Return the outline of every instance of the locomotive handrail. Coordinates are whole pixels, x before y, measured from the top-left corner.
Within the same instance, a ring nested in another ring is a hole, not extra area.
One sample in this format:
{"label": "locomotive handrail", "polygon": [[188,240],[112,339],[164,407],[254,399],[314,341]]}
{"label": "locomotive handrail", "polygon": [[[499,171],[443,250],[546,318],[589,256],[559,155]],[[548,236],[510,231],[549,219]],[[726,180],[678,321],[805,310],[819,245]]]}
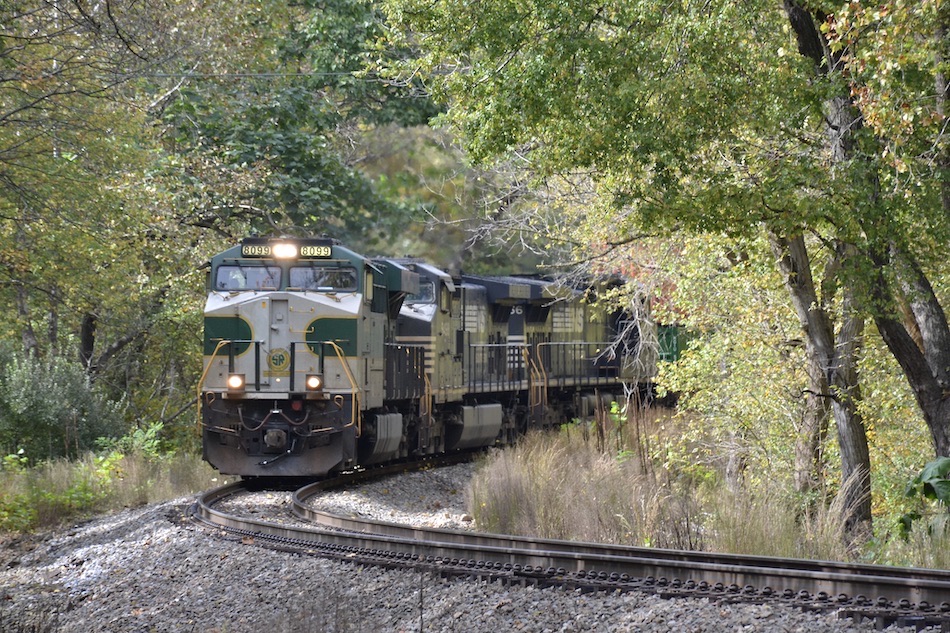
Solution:
{"label": "locomotive handrail", "polygon": [[[200,403],[203,384],[208,374],[218,352],[223,346],[231,343],[231,341],[227,339],[222,339],[217,344],[211,355],[209,360],[200,377],[196,387],[196,396],[199,403]],[[196,414],[196,427],[200,429],[201,425],[201,407],[198,407]]]}
{"label": "locomotive handrail", "polygon": [[[575,376],[586,384],[597,384],[597,381],[607,376],[584,376],[580,371],[589,371],[591,367],[596,367],[597,360],[605,356],[604,352],[599,351],[591,355],[587,351],[592,345],[601,348],[609,348],[609,342],[575,340],[573,341],[545,341],[537,343],[539,364],[544,365],[540,352],[540,347],[558,347],[567,348],[571,347],[581,350],[581,354],[577,355],[572,359],[562,356],[561,360],[572,365],[570,375]],[[555,374],[555,378],[559,384],[565,377],[561,374]],[[550,388],[550,380],[546,380],[546,388]],[[618,363],[615,368],[620,371],[621,367]],[[590,361],[589,367],[585,361]]]}
{"label": "locomotive handrail", "polygon": [[[359,388],[358,384],[349,367],[342,349],[333,341],[322,341],[321,345],[331,345],[342,365],[351,386],[353,397],[353,403],[350,423],[342,427],[344,429],[355,425],[357,429],[356,437],[360,437],[362,428],[361,419]],[[222,347],[240,341],[228,339],[220,339],[217,344],[197,384],[196,391],[196,396],[200,400],[203,385],[214,361]],[[200,408],[196,420],[196,426],[201,427]],[[291,385],[293,382],[293,370],[291,376]]]}
{"label": "locomotive handrail", "polygon": [[[234,344],[253,344],[254,348],[254,388],[259,392],[261,383],[261,346],[264,341],[255,339],[221,339],[219,343],[219,348],[223,342],[229,344],[228,357],[228,372],[235,372],[235,357]],[[245,353],[241,352],[238,355]]]}
{"label": "locomotive handrail", "polygon": [[537,361],[543,380],[543,386],[546,393],[549,388],[549,379],[550,375],[541,356],[541,348],[545,346],[552,346],[554,342],[548,341],[542,341],[535,344],[535,348]]}
{"label": "locomotive handrail", "polygon": [[[529,346],[525,343],[498,342],[500,343],[469,343],[468,348],[472,350],[504,350],[506,355],[498,358],[500,366],[493,369],[494,373],[489,375],[488,381],[481,384],[495,385],[505,387],[512,387],[517,383],[526,382],[524,378],[513,379],[510,375],[505,375],[504,368],[508,367],[511,351],[521,349],[523,354],[523,350]],[[473,353],[469,361],[467,382],[470,386],[475,385],[474,370],[478,365],[479,360]],[[492,360],[485,357],[480,360]]]}
{"label": "locomotive handrail", "polygon": [[343,367],[345,373],[351,385],[353,401],[351,409],[352,413],[352,419],[350,423],[343,426],[341,430],[356,425],[356,438],[361,437],[362,425],[362,418],[359,386],[351,371],[345,355],[341,347],[335,341],[322,341],[321,345],[330,345],[336,353]]}
{"label": "locomotive handrail", "polygon": [[[547,407],[547,375],[539,358],[537,363],[532,359],[529,347],[525,346],[523,350],[523,355],[531,377],[529,384],[529,408],[539,404],[543,407]],[[537,395],[534,394],[537,389]]]}

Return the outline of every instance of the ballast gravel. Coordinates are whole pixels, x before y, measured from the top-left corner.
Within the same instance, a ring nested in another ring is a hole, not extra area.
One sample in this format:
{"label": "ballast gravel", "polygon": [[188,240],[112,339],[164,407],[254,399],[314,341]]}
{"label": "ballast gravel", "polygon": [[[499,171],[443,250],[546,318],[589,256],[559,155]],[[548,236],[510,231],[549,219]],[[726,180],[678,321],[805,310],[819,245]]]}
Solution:
{"label": "ballast gravel", "polygon": [[[179,519],[193,500],[180,499],[96,519],[40,537],[8,540],[0,549],[0,632],[35,633],[73,632],[150,633],[411,632],[429,633],[507,631],[531,633],[559,633],[588,631],[783,632],[821,633],[876,630],[871,622],[859,623],[774,605],[721,605],[698,599],[666,600],[640,593],[602,595],[444,579],[430,573],[359,567],[351,563],[286,553],[216,537]],[[456,467],[454,472],[434,471],[374,484],[356,491],[327,494],[317,502],[323,508],[407,523],[436,524],[462,530],[472,523],[464,512],[464,483],[469,467]]]}

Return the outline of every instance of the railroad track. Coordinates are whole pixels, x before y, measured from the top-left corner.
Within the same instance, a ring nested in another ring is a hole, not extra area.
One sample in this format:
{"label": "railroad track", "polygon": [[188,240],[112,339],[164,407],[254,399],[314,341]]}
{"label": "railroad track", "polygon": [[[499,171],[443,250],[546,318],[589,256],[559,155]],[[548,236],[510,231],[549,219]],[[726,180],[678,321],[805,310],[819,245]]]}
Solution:
{"label": "railroad track", "polygon": [[[724,601],[781,602],[807,609],[838,612],[841,617],[875,620],[879,625],[933,626],[950,633],[950,571],[901,568],[806,560],[679,551],[537,539],[439,529],[419,528],[372,520],[345,517],[313,509],[307,501],[320,491],[353,483],[353,475],[306,485],[293,492],[292,513],[302,521],[292,525],[233,515],[215,508],[222,500],[249,490],[243,482],[205,492],[192,508],[194,520],[240,538],[278,548],[348,560],[360,564],[391,567],[428,568],[445,576],[468,577],[517,585],[559,586],[586,591],[645,591],[665,597],[699,597]],[[391,473],[407,470],[404,466],[387,469]],[[381,471],[354,477],[380,476]]]}

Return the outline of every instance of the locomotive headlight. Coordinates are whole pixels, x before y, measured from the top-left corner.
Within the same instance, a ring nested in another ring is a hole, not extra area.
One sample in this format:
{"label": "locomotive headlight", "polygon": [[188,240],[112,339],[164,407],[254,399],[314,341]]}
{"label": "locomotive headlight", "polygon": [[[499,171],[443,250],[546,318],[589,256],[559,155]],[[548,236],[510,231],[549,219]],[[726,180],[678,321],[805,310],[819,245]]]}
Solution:
{"label": "locomotive headlight", "polygon": [[318,374],[308,374],[305,379],[305,383],[307,391],[318,391],[322,390],[324,384],[322,375]]}
{"label": "locomotive headlight", "polygon": [[273,248],[273,254],[275,258],[282,259],[289,259],[296,258],[298,253],[296,245],[289,243],[276,243]]}
{"label": "locomotive headlight", "polygon": [[229,374],[227,380],[228,391],[236,393],[245,391],[245,374]]}

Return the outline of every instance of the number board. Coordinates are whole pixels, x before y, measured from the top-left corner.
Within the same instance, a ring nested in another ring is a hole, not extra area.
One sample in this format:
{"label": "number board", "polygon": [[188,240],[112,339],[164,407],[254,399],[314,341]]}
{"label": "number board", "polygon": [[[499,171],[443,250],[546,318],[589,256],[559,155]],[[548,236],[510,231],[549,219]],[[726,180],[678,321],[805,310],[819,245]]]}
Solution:
{"label": "number board", "polygon": [[332,254],[332,247],[328,245],[304,245],[300,247],[300,256],[304,258],[330,258]]}
{"label": "number board", "polygon": [[243,244],[241,253],[242,257],[268,257],[271,255],[272,249],[269,244]]}
{"label": "number board", "polygon": [[275,257],[281,259],[286,259],[295,255],[303,259],[328,259],[332,257],[332,246],[328,244],[312,244],[292,242],[251,242],[247,241],[241,244],[241,256],[247,258],[266,258]]}

